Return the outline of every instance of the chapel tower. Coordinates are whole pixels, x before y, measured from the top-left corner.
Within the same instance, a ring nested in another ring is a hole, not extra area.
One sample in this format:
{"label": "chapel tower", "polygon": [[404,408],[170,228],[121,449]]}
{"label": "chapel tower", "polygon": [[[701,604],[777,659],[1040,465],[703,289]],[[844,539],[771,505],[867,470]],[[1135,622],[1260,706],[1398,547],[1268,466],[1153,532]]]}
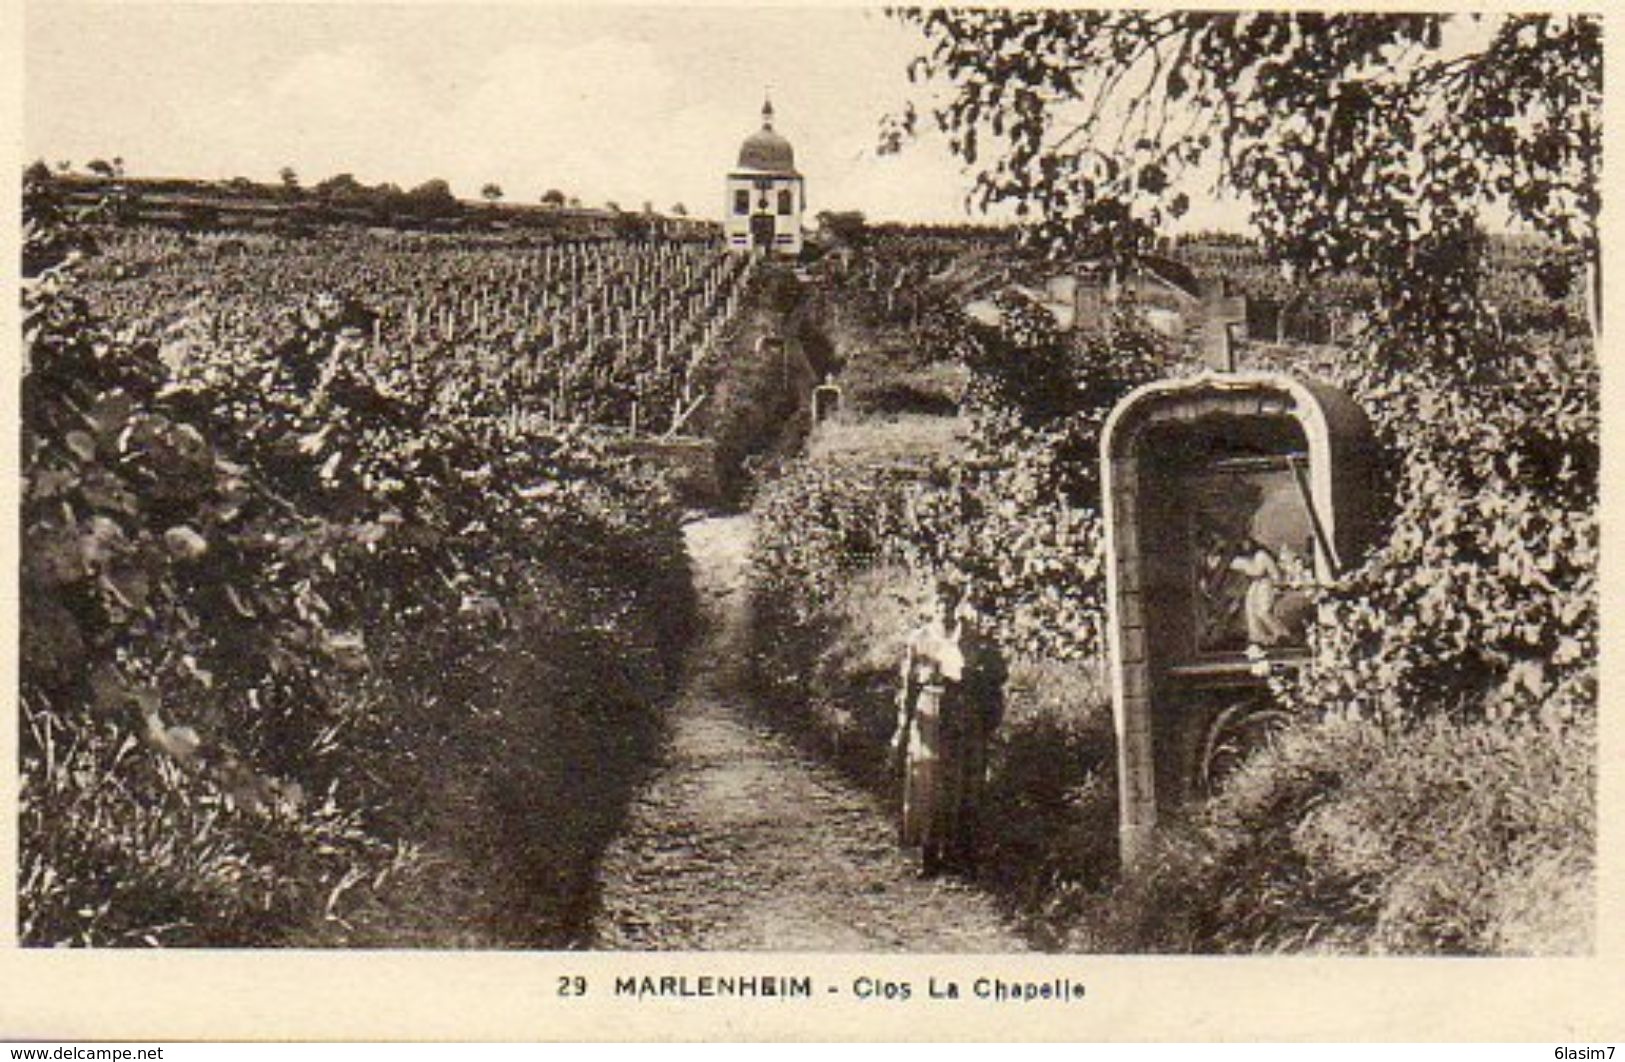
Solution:
{"label": "chapel tower", "polygon": [[725,231],[729,249],[733,252],[794,257],[800,254],[803,245],[802,218],[805,207],[805,181],[795,167],[793,147],[773,129],[774,110],[770,101],[764,101],[762,128],[742,142],[736,166],[726,178]]}

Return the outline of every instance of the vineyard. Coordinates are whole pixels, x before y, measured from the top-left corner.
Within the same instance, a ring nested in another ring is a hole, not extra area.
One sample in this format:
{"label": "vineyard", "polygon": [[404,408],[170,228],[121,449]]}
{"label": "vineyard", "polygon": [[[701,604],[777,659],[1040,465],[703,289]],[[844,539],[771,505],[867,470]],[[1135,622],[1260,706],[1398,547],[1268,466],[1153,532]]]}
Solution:
{"label": "vineyard", "polygon": [[48,183],[27,188],[24,305],[21,936],[28,945],[566,945],[585,933],[594,856],[609,840],[652,752],[686,641],[692,596],[673,497],[657,474],[604,448],[603,433],[676,431],[701,397],[695,387],[749,273],[705,243],[519,245],[372,235],[295,240],[187,235],[115,226],[65,210]]}
{"label": "vineyard", "polygon": [[[14,636],[14,1032],[149,1040],[334,1034],[390,1038],[704,1033],[945,1038],[1026,1031],[1299,1039],[1305,1030],[1557,1044],[1559,1059],[1596,1055],[1616,936],[1606,855],[1605,443],[1604,35],[1621,30],[1594,4],[1532,10],[1055,4],[939,6],[32,4],[21,31]],[[1241,959],[1243,975],[1126,1010],[1097,976],[1162,956],[1194,976]],[[1257,1005],[1282,956],[1307,960],[1291,1006]]]}
{"label": "vineyard", "polygon": [[426,407],[430,415],[505,417],[520,425],[587,424],[656,433],[680,431],[702,397],[701,375],[715,355],[722,326],[734,313],[749,273],[748,260],[721,254],[712,241],[569,241],[361,234],[292,239],[268,236],[192,235],[147,229],[112,231],[95,263],[86,269],[84,295],[94,314],[115,323],[131,341],[155,343],[176,371],[210,371],[209,352],[222,348],[273,347],[293,337],[300,314],[334,314],[318,302],[343,304],[339,326],[356,349],[353,371],[364,372],[381,394]]}

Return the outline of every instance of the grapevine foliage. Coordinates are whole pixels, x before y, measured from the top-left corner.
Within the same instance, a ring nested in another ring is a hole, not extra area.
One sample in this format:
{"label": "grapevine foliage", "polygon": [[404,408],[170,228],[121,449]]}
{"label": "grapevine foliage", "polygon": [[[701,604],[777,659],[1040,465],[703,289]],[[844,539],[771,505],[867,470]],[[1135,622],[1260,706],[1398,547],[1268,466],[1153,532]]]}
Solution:
{"label": "grapevine foliage", "polygon": [[1315,662],[1291,697],[1316,710],[1404,723],[1433,712],[1539,718],[1560,724],[1595,711],[1599,532],[1596,510],[1600,427],[1598,375],[1589,340],[1536,335],[1495,354],[1505,367],[1475,379],[1414,372],[1401,379],[1369,371],[1352,373],[1351,388],[1371,411],[1396,462],[1391,484],[1393,514],[1385,539],[1365,562],[1329,592],[1314,634]]}
{"label": "grapevine foliage", "polygon": [[[927,323],[937,356],[956,358],[971,370],[960,408],[971,418],[970,450],[963,460],[942,459],[925,468],[892,470],[805,462],[764,496],[757,510],[763,521],[757,565],[769,591],[794,602],[803,623],[828,603],[827,590],[866,566],[893,562],[911,567],[922,586],[943,571],[967,577],[975,600],[1006,645],[1020,652],[1066,660],[1084,658],[1103,651],[1104,574],[1098,496],[1098,435],[1111,408],[1128,390],[1167,371],[1176,353],[1132,312],[1116,314],[1099,329],[1078,335],[1061,334],[1049,312],[1018,295],[1001,297],[1001,322],[994,328],[972,322],[937,289],[918,292],[924,305],[911,319]],[[893,271],[897,262],[919,269],[907,241],[891,240],[870,249],[879,262],[866,262],[835,281],[853,285]]]}
{"label": "grapevine foliage", "polygon": [[1067,660],[1104,651],[1103,529],[1099,513],[1098,453],[1100,432],[1109,411],[1127,391],[1166,372],[1174,356],[1166,341],[1152,333],[1131,311],[1114,315],[1098,329],[1072,335],[1058,333],[1049,312],[1016,296],[1006,296],[996,329],[960,320],[961,349],[972,374],[964,404],[972,419],[971,452],[963,468],[947,477],[950,489],[924,492],[916,506],[915,555],[931,567],[966,574],[1012,649]]}
{"label": "grapevine foliage", "polygon": [[[62,223],[47,187],[29,187],[24,291],[22,669],[22,937],[30,944],[276,943],[325,920],[342,927],[342,910],[418,866],[406,800],[448,734],[482,725],[475,669],[487,652],[511,644],[537,609],[552,613],[565,638],[620,631],[629,669],[644,655],[671,678],[687,582],[674,515],[658,486],[576,434],[535,432],[467,407],[433,405],[362,356],[366,307],[330,293],[310,293],[273,329],[185,341],[123,313],[119,327],[91,310],[82,273],[101,269],[81,228]],[[587,682],[561,677],[565,711],[584,711]],[[554,654],[561,665],[578,656],[562,641]]]}

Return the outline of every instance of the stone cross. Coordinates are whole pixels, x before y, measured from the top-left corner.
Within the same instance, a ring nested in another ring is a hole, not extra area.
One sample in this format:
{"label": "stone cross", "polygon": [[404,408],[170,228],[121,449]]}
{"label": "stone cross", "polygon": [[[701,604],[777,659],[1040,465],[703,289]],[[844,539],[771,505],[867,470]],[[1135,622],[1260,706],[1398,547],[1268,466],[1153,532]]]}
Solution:
{"label": "stone cross", "polygon": [[1245,329],[1247,318],[1247,303],[1245,295],[1227,295],[1220,289],[1204,299],[1201,333],[1202,360],[1209,368],[1226,373],[1235,372],[1238,368],[1232,328],[1238,325]]}
{"label": "stone cross", "polygon": [[840,409],[842,394],[841,389],[836,385],[825,383],[815,388],[812,395],[813,419],[815,423],[821,423],[835,415]]}

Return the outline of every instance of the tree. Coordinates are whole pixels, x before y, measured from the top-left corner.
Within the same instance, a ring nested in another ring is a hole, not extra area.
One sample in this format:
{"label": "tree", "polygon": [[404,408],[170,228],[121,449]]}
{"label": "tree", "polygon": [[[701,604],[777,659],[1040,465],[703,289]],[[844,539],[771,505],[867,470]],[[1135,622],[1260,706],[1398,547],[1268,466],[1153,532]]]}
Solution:
{"label": "tree", "polygon": [[566,197],[563,192],[555,188],[556,189],[550,189],[541,197],[541,201],[544,205],[555,208],[559,208],[565,205],[566,201]]}
{"label": "tree", "polygon": [[279,174],[282,195],[287,198],[296,198],[301,192],[301,187],[297,173],[292,166],[285,166],[280,169]]}
{"label": "tree", "polygon": [[[1189,180],[1205,167],[1216,173],[1216,188],[1250,202],[1252,220],[1272,251],[1306,274],[1346,267],[1374,276],[1383,287],[1383,308],[1395,322],[1451,321],[1471,312],[1476,231],[1482,212],[1494,207],[1580,253],[1597,278],[1602,56],[1600,18],[1562,15],[1454,15],[911,9],[898,16],[924,34],[927,51],[910,65],[911,79],[949,89],[930,114],[960,158],[980,167],[970,201],[983,209],[1004,203],[1032,221],[1047,244],[1126,260],[1144,252],[1162,224],[1189,211]],[[894,148],[918,126],[912,103],[883,129],[885,146]]]}
{"label": "tree", "polygon": [[481,190],[481,196],[494,206],[499,200],[503,198],[504,193],[500,185],[493,182],[484,185]]}
{"label": "tree", "polygon": [[442,179],[435,178],[424,182],[406,193],[405,198],[408,208],[418,215],[427,217],[444,216],[457,213],[459,205],[447,182]]}
{"label": "tree", "polygon": [[678,202],[671,207],[670,212],[673,216],[680,217],[687,217],[689,212],[685,204]]}
{"label": "tree", "polygon": [[382,224],[391,224],[397,212],[405,212],[408,208],[406,193],[397,185],[389,182],[384,182],[366,190],[366,200],[376,221]]}
{"label": "tree", "polygon": [[98,158],[90,161],[86,167],[89,172],[99,177],[110,180],[118,176],[116,168],[106,160]]}
{"label": "tree", "polygon": [[50,166],[42,159],[37,159],[24,170],[24,182],[38,182],[51,180],[52,174]]}

